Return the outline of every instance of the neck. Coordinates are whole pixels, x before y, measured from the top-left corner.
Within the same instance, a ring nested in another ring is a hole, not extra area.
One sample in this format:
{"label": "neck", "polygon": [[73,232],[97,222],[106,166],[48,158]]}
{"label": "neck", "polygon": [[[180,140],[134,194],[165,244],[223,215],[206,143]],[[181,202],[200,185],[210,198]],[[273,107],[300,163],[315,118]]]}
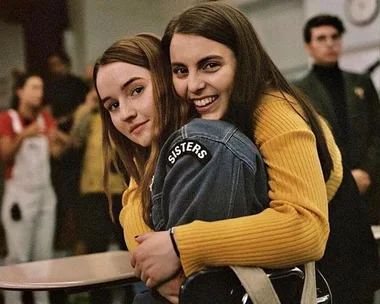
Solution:
{"label": "neck", "polygon": [[40,111],[40,109],[39,108],[35,108],[29,107],[25,105],[20,105],[20,106],[18,109],[19,115],[20,113],[21,117],[32,120],[35,119]]}
{"label": "neck", "polygon": [[318,67],[327,68],[331,68],[338,67],[338,62],[330,63],[326,63],[314,62],[314,64],[313,65]]}
{"label": "neck", "polygon": [[314,64],[313,67],[314,70],[322,72],[336,72],[340,71],[338,64],[330,65],[324,65]]}

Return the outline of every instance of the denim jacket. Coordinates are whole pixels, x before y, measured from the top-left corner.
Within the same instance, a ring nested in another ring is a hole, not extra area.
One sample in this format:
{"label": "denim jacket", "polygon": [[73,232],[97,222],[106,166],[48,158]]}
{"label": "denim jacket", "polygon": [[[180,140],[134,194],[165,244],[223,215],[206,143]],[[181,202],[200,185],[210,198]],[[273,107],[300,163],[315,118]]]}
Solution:
{"label": "denim jacket", "polygon": [[258,213],[269,206],[267,178],[264,163],[257,148],[248,137],[241,132],[233,125],[224,121],[214,120],[195,119],[171,135],[164,145],[160,153],[152,184],[152,220],[155,231],[169,229],[170,227],[191,222],[195,220],[213,221]]}

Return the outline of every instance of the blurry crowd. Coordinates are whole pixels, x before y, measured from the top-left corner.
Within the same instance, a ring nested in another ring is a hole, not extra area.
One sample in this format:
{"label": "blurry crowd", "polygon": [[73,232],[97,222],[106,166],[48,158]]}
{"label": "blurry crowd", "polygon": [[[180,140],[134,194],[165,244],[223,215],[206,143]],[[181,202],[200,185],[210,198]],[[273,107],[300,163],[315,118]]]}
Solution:
{"label": "blurry crowd", "polygon": [[[126,187],[124,180],[114,169],[109,175],[114,210],[109,210],[108,200],[103,188],[103,164],[101,119],[98,109],[98,98],[92,83],[92,72],[93,64],[89,64],[83,77],[72,75],[70,58],[64,53],[53,53],[47,60],[47,69],[44,75],[15,71],[12,103],[9,110],[2,111],[0,120],[1,146],[1,196],[3,200],[1,205],[0,244],[0,253],[5,265],[63,256],[102,252],[107,251],[111,247],[126,250],[122,229],[118,220],[118,215],[121,209],[121,196]],[[111,294],[107,291],[90,293],[90,303],[111,303]],[[46,201],[46,208],[32,212],[31,208],[42,196]],[[34,303],[45,303],[47,295],[39,301],[40,293],[36,293]],[[10,293],[9,297],[20,299],[20,293]],[[33,142],[34,138],[40,138],[40,142]],[[28,300],[24,297],[24,303],[33,303]],[[115,219],[113,223],[111,213]],[[43,238],[44,243],[39,242]]]}

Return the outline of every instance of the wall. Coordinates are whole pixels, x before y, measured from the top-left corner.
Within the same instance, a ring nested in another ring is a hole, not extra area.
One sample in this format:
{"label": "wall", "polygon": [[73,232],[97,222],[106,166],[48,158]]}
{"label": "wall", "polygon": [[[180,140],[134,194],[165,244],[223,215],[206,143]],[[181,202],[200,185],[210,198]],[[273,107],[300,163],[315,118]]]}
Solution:
{"label": "wall", "polygon": [[141,32],[151,32],[161,36],[166,25],[173,15],[181,11],[188,6],[196,2],[196,0],[162,0],[158,1],[146,0],[115,0],[111,1],[95,0],[72,0],[68,2],[72,19],[72,27],[67,35],[67,41],[68,51],[72,56],[80,59],[73,67],[77,75],[82,73],[86,64],[98,58],[107,47],[117,40],[125,36],[132,35]]}
{"label": "wall", "polygon": [[4,22],[0,19],[0,68],[0,109],[8,107],[11,97],[12,77],[11,73],[14,68],[20,69],[24,69],[24,59],[23,36],[23,31],[21,25],[9,24]]}
{"label": "wall", "polygon": [[[370,26],[358,27],[350,24],[344,14],[344,0],[226,0],[244,11],[256,29],[266,49],[275,62],[288,78],[294,78],[305,72],[308,67],[309,61],[303,47],[302,34],[303,23],[308,17],[318,13],[325,12],[339,15],[344,21],[347,28],[347,33],[344,38],[344,52],[341,62],[341,67],[356,71],[362,71],[376,59],[380,57],[380,15]],[[73,72],[79,75],[83,74],[86,65],[98,57],[111,43],[124,36],[144,31],[149,31],[161,35],[167,23],[172,16],[200,0],[115,0],[111,1],[95,0],[69,0],[70,26],[65,35],[66,48],[73,61]],[[23,35],[21,25],[6,24],[0,20],[0,63],[2,68],[0,72],[0,108],[8,105],[11,82],[11,77],[10,73],[13,68],[23,68],[24,64]],[[373,76],[376,86],[380,89],[380,67]]]}
{"label": "wall", "polygon": [[290,78],[302,71],[307,67],[307,56],[303,49],[303,43],[301,34],[303,23],[304,8],[302,0],[288,0],[284,1],[266,0],[256,1],[249,4],[245,4],[240,7],[247,16],[253,25],[259,37],[265,48],[275,63],[285,75]]}

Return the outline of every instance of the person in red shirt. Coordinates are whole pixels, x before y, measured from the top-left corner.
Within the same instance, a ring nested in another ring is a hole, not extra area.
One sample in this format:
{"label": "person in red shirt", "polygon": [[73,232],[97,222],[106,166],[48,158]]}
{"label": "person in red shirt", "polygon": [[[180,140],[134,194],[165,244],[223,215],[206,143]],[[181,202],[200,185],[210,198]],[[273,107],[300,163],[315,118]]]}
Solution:
{"label": "person in red shirt", "polygon": [[[63,150],[67,141],[63,134],[56,129],[56,124],[50,113],[42,110],[43,98],[43,81],[41,77],[35,74],[27,73],[19,76],[15,83],[13,100],[11,109],[0,113],[0,156],[6,167],[6,178],[1,213],[1,218],[6,234],[7,255],[5,259],[5,265],[52,258],[53,252],[53,240],[55,223],[56,197],[51,183],[50,170],[50,154],[54,157],[59,156]],[[22,303],[20,292],[9,291],[5,293],[5,304]],[[35,304],[49,303],[47,292],[37,292],[35,296]]]}

